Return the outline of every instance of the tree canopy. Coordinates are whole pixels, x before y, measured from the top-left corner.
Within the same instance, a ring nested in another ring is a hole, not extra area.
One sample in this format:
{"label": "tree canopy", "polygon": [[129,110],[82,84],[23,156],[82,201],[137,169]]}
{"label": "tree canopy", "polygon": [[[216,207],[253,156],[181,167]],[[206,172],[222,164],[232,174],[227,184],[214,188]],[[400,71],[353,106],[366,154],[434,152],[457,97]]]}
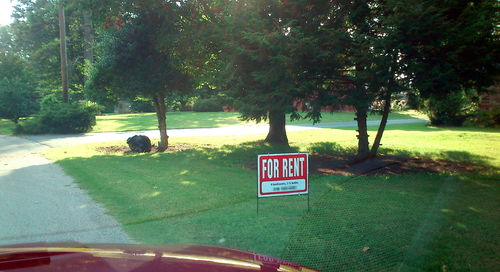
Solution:
{"label": "tree canopy", "polygon": [[9,119],[17,123],[21,117],[26,117],[38,111],[38,95],[36,91],[36,85],[33,74],[29,69],[29,67],[26,62],[19,56],[9,52],[5,52],[0,49],[0,118],[4,118]]}
{"label": "tree canopy", "polygon": [[179,43],[182,32],[178,26],[182,16],[176,11],[181,8],[175,4],[165,3],[159,3],[153,6],[146,6],[137,13],[130,14],[121,27],[113,31],[108,32],[103,42],[103,48],[99,57],[90,74],[87,87],[96,91],[106,90],[111,91],[115,96],[129,97],[144,96],[152,99],[156,109],[161,137],[159,149],[164,151],[168,146],[168,137],[166,133],[165,108],[165,98],[176,93],[185,93],[190,91],[192,87],[191,80],[178,53]]}

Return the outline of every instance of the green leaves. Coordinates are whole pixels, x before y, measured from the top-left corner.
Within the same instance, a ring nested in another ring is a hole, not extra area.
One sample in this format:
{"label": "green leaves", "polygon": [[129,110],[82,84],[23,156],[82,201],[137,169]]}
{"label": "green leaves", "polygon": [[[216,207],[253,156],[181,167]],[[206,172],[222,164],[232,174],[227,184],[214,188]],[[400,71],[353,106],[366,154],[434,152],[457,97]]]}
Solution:
{"label": "green leaves", "polygon": [[103,41],[102,52],[90,75],[87,85],[90,89],[112,90],[115,95],[133,97],[138,95],[148,97],[161,93],[168,94],[175,92],[189,92],[191,85],[191,80],[181,64],[184,61],[180,58],[175,46],[181,34],[177,26],[179,17],[173,11],[168,13],[158,13],[153,10],[144,10],[136,17],[129,20],[119,29],[109,33]]}
{"label": "green leaves", "polygon": [[18,119],[22,117],[26,117],[38,111],[38,105],[37,101],[38,97],[35,86],[34,81],[25,61],[20,57],[12,53],[7,53],[0,50],[0,118],[4,118],[9,119],[17,123]]}

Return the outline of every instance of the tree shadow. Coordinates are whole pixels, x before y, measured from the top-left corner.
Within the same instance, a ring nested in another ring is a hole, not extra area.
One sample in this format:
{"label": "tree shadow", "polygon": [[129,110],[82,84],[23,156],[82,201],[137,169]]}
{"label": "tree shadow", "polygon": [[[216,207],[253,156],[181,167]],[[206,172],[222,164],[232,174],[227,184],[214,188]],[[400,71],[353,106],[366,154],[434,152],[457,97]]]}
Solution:
{"label": "tree shadow", "polygon": [[[241,125],[242,121],[235,117],[235,113],[215,112],[166,112],[168,129],[181,129],[204,128],[211,128],[224,126]],[[120,115],[106,115],[102,122],[114,122],[116,123],[111,130],[116,131],[154,130],[157,129],[157,121],[155,113],[130,113],[132,114]]]}
{"label": "tree shadow", "polygon": [[257,156],[263,154],[293,153],[296,153],[300,151],[299,147],[280,145],[270,145],[262,141],[253,141],[249,142],[245,142],[237,145],[224,145],[219,148],[204,148],[192,150],[185,150],[187,156],[199,157],[200,155],[204,157],[208,160],[215,161],[224,165],[231,165],[242,166],[246,168],[255,169],[257,168]]}
{"label": "tree shadow", "polygon": [[445,160],[453,162],[461,162],[470,163],[479,166],[483,166],[492,167],[491,160],[492,158],[487,156],[474,154],[469,152],[463,151],[453,150],[437,152],[413,152],[405,150],[398,149],[384,148],[379,149],[379,155],[391,155],[400,156],[408,158],[420,157],[421,158],[427,158]]}
{"label": "tree shadow", "polygon": [[355,156],[356,154],[356,148],[352,147],[345,147],[338,144],[334,142],[316,142],[308,146],[307,150],[309,153],[321,155],[334,155],[351,156]]}

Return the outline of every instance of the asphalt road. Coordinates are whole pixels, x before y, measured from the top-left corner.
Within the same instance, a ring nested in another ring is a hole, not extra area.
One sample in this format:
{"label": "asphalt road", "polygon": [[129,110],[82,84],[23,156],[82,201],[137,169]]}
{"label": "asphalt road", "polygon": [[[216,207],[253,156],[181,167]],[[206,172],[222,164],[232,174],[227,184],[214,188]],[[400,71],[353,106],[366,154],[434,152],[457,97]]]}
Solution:
{"label": "asphalt road", "polygon": [[[51,135],[16,137],[0,135],[0,244],[7,244],[37,242],[53,242],[72,241],[88,243],[135,243],[123,231],[120,226],[111,216],[107,215],[103,207],[93,201],[84,190],[80,189],[71,177],[65,174],[59,165],[53,163],[42,156],[43,152],[49,148],[85,143],[118,140],[125,140],[129,137],[138,134],[146,135],[150,137],[159,137],[158,130],[142,131],[95,133],[90,133],[74,135]],[[269,127],[265,125],[246,125],[215,128],[195,129],[175,129],[167,131],[170,137],[236,135],[266,133]],[[324,128],[351,127],[355,126],[356,122],[336,122],[313,125],[287,125],[287,131],[294,131]],[[422,123],[427,121],[416,119],[405,119],[401,120],[389,120],[388,124]],[[368,126],[378,125],[380,121],[368,121]]]}
{"label": "asphalt road", "polygon": [[120,225],[110,216],[106,214],[104,209],[90,198],[85,191],[77,187],[72,178],[65,174],[59,165],[52,163],[41,155],[48,147],[25,139],[0,135],[0,244],[9,244],[39,242],[61,242],[72,241],[88,243],[134,243],[121,229]]}

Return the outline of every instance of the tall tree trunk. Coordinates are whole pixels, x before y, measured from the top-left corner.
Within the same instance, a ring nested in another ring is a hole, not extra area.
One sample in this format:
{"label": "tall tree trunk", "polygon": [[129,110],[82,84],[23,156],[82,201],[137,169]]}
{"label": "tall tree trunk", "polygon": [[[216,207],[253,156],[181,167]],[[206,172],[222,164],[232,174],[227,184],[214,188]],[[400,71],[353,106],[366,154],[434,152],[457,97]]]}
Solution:
{"label": "tall tree trunk", "polygon": [[60,55],[61,71],[62,93],[63,103],[69,103],[68,94],[68,88],[69,84],[68,79],[67,54],[66,49],[66,35],[65,22],[64,7],[61,0],[59,4],[59,8],[58,12],[59,18],[59,23],[60,45]]}
{"label": "tall tree trunk", "polygon": [[356,116],[355,120],[357,121],[358,133],[357,137],[358,139],[358,158],[365,158],[369,156],[369,143],[368,138],[369,136],[367,132],[367,107],[356,107]]}
{"label": "tall tree trunk", "polygon": [[372,147],[370,153],[371,156],[376,156],[377,153],[380,145],[381,139],[387,123],[389,112],[390,114],[391,101],[391,97],[390,93],[388,94],[387,94],[384,101],[384,105],[381,122],[380,124]]}
{"label": "tall tree trunk", "polygon": [[288,140],[285,125],[286,121],[285,112],[278,110],[270,110],[269,113],[269,131],[267,136],[264,141],[273,145],[284,145],[288,146]]}
{"label": "tall tree trunk", "polygon": [[84,43],[84,57],[86,61],[91,65],[94,61],[93,49],[92,47],[94,40],[93,27],[91,19],[91,11],[84,11],[83,14],[83,21]]}
{"label": "tall tree trunk", "polygon": [[166,150],[168,147],[168,140],[169,136],[167,134],[166,115],[165,98],[166,97],[162,94],[153,97],[154,106],[155,106],[158,123],[158,127],[160,132],[160,141],[158,144],[158,152],[162,152]]}

